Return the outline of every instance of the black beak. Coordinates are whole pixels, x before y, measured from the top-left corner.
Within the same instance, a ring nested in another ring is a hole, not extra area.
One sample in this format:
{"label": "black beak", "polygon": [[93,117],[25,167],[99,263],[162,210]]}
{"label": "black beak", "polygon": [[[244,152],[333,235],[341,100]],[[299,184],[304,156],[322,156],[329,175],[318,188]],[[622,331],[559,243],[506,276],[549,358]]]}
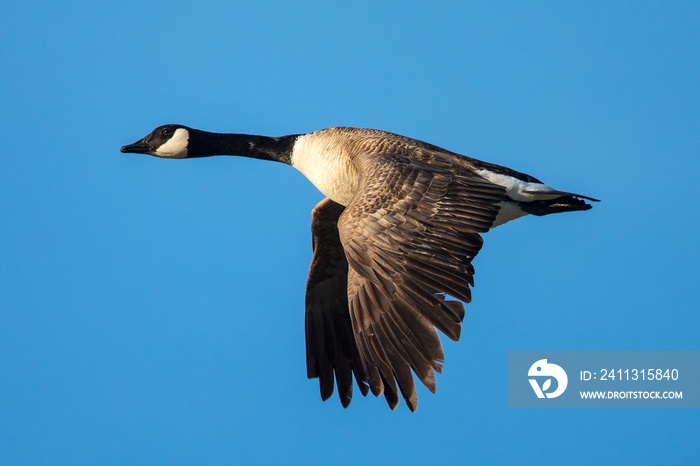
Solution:
{"label": "black beak", "polygon": [[146,137],[134,143],[121,147],[120,151],[123,153],[137,153],[148,154],[152,149],[150,145],[146,141],[145,143]]}

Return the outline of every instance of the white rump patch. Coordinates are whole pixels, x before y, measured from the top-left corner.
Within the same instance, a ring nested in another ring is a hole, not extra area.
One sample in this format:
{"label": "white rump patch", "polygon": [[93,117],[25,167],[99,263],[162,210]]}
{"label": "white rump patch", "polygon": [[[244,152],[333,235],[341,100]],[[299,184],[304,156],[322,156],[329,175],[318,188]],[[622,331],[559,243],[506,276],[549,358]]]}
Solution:
{"label": "white rump patch", "polygon": [[537,183],[527,182],[511,176],[495,173],[485,169],[481,169],[478,173],[482,177],[491,182],[506,188],[506,193],[512,200],[517,201],[529,202],[539,200],[550,200],[561,196],[558,194],[538,194],[537,191],[556,191],[549,186],[542,183]]}
{"label": "white rump patch", "polygon": [[174,158],[179,159],[186,158],[188,154],[188,150],[189,130],[182,128],[178,128],[175,132],[172,137],[154,151],[155,156],[166,158]]}

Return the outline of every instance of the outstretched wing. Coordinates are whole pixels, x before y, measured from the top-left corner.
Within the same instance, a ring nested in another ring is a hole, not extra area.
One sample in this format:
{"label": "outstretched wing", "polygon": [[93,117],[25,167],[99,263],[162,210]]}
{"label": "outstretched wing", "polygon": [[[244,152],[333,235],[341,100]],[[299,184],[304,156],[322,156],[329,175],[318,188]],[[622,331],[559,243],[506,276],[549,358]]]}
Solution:
{"label": "outstretched wing", "polygon": [[447,295],[469,303],[474,270],[471,261],[481,248],[483,241],[478,233],[488,231],[497,214],[506,190],[436,155],[425,151],[422,160],[408,158],[389,150],[383,154],[358,156],[354,161],[360,176],[358,191],[341,216],[338,225],[341,241],[349,264],[348,281],[349,311],[358,351],[372,392],[377,396],[383,392],[392,410],[398,403],[399,390],[413,412],[418,405],[411,369],[430,391],[435,392],[435,371],[441,372],[444,355],[436,328],[453,340],[459,339],[464,311],[462,302],[446,299]]}
{"label": "outstretched wing", "polygon": [[347,286],[348,264],[339,238],[337,222],[345,207],[329,199],[324,199],[313,209],[311,226],[314,252],[307,283],[305,324],[307,372],[308,378],[319,378],[321,395],[324,401],[333,394],[334,378],[337,382],[338,392],[343,407],[348,407],[352,396],[352,377],[353,371],[363,396],[369,392],[362,364],[359,362],[348,309]]}

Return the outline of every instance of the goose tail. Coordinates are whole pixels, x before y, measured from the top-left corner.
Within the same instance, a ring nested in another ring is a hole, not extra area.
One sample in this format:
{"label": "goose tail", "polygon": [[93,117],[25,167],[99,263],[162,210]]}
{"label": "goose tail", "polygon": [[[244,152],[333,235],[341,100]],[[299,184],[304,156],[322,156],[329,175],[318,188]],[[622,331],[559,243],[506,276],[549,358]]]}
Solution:
{"label": "goose tail", "polygon": [[585,199],[594,202],[599,202],[599,200],[591,197],[565,192],[552,190],[548,191],[527,192],[528,194],[547,195],[548,197],[552,195],[558,195],[558,197],[551,199],[541,199],[528,202],[520,202],[519,206],[523,211],[533,215],[540,216],[556,213],[575,211],[582,211],[591,209],[592,205],[587,203]]}

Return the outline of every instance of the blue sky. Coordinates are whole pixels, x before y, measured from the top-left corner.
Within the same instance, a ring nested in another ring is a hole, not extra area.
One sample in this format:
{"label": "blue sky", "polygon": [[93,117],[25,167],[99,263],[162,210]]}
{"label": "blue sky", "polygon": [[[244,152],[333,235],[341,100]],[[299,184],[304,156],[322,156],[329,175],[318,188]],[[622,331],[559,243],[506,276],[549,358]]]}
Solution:
{"label": "blue sky", "polygon": [[[518,350],[698,350],[698,189],[700,133],[700,8],[696,2],[434,2],[417,6],[404,2],[178,2],[28,2],[6,4],[0,17],[1,99],[0,226],[0,463],[9,464],[216,464],[328,462],[338,463],[613,463],[690,463],[697,459],[698,415],[696,410],[516,410],[507,408],[507,353]],[[485,235],[485,247],[475,261],[476,283],[459,344],[445,341],[446,363],[434,396],[421,387],[417,414],[401,406],[392,413],[382,399],[356,397],[346,411],[335,397],[322,404],[316,381],[306,380],[303,329],[304,286],[311,256],[310,211],[322,196],[304,177],[287,166],[229,157],[176,161],[119,153],[119,147],[140,138],[157,125],[176,122],[207,130],[273,135],[305,132],[338,125],[380,128],[422,139],[458,152],[526,172],[558,188],[603,199],[592,211],[518,220]]]}

